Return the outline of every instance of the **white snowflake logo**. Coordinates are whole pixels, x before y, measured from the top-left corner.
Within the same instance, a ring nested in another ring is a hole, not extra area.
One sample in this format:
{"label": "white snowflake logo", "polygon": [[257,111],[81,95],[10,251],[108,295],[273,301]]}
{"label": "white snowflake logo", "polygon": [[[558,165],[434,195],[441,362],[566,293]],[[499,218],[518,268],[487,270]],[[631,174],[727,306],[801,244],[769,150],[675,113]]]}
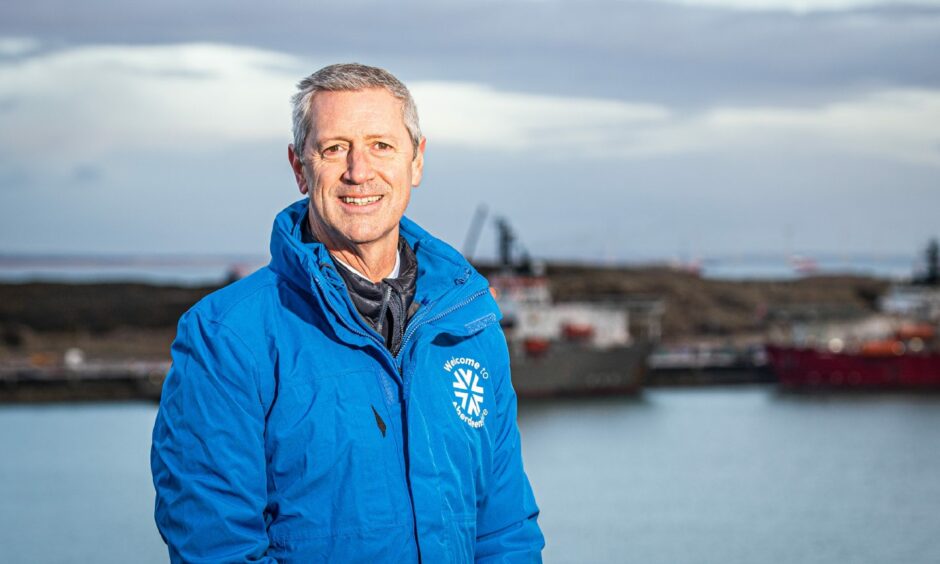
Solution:
{"label": "white snowflake logo", "polygon": [[483,364],[474,358],[466,356],[454,356],[443,363],[443,369],[454,378],[452,388],[456,401],[451,402],[458,418],[472,428],[479,429],[484,426],[488,410],[482,407],[484,399],[484,389],[489,378],[489,372]]}
{"label": "white snowflake logo", "polygon": [[481,405],[483,401],[483,389],[479,384],[479,378],[477,374],[469,369],[463,368],[459,368],[454,371],[455,380],[453,384],[455,396],[460,400],[462,409],[470,416],[479,416],[481,413]]}

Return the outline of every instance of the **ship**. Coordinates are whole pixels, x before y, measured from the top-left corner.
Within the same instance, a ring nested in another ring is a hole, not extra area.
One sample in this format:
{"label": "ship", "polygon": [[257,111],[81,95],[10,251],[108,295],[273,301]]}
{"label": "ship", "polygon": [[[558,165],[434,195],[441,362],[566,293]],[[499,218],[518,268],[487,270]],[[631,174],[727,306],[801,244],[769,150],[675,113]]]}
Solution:
{"label": "ship", "polygon": [[[653,340],[632,335],[630,327],[630,304],[622,300],[610,300],[599,302],[554,302],[550,284],[543,267],[529,259],[527,253],[518,253],[514,235],[507,221],[498,218],[500,259],[496,273],[490,276],[491,287],[503,315],[502,324],[509,348],[513,387],[519,397],[574,396],[636,393],[642,387]],[[657,315],[656,304],[646,304],[647,314]]]}
{"label": "ship", "polygon": [[880,301],[879,313],[854,322],[800,329],[790,342],[769,344],[766,348],[768,360],[782,387],[792,389],[873,389],[940,390],[940,260],[937,242],[933,240],[928,247],[926,273],[907,284],[893,286]]}
{"label": "ship", "polygon": [[768,360],[782,387],[792,389],[822,388],[885,389],[929,389],[940,390],[940,346],[937,342],[935,326],[926,324],[908,324],[902,326],[889,338],[847,342],[838,336],[817,345],[767,345]]}

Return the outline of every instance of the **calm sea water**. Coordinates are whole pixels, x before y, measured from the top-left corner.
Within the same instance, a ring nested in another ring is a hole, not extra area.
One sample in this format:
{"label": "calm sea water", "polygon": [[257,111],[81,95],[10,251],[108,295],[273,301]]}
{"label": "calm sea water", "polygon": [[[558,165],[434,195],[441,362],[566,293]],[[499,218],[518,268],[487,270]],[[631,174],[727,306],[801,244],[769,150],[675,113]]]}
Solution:
{"label": "calm sea water", "polygon": [[[138,282],[160,284],[207,285],[224,283],[233,267],[238,267],[243,276],[268,263],[267,257],[252,256],[160,257],[149,256],[131,257],[82,256],[70,257],[17,256],[0,254],[0,282],[15,283],[34,281],[75,282]],[[714,279],[793,279],[802,276],[787,255],[713,257],[700,263],[702,277]],[[815,257],[816,274],[854,274],[896,279],[909,278],[920,266],[916,258],[907,256],[826,256]],[[663,258],[645,257],[625,261],[624,265],[644,266],[670,264]]]}
{"label": "calm sea water", "polygon": [[[525,462],[542,510],[541,522],[548,541],[545,562],[742,563],[940,563],[940,396],[779,396],[771,387],[652,391],[637,399],[541,402],[520,406]],[[0,406],[0,560],[7,562],[58,562],[141,563],[165,561],[165,550],[152,523],[152,490],[148,467],[149,436],[156,408],[149,404]]]}

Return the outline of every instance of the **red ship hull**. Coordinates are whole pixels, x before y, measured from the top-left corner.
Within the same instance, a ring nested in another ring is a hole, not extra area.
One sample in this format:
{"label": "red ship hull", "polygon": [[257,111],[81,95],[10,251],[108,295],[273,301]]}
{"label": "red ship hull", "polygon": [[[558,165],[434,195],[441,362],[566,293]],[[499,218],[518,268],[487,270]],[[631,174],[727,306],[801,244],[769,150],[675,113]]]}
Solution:
{"label": "red ship hull", "polygon": [[940,352],[909,353],[893,355],[868,355],[848,353],[831,353],[808,348],[767,346],[768,361],[782,386],[796,388],[833,388],[890,389],[906,388],[915,389],[940,389]]}

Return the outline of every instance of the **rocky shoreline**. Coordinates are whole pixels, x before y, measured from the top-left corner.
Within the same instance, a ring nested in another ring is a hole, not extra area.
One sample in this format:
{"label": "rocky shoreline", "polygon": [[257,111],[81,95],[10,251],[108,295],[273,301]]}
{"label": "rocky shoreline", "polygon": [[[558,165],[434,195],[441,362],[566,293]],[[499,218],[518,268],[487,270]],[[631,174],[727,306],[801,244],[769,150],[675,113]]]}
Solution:
{"label": "rocky shoreline", "polygon": [[[664,342],[747,339],[759,339],[781,323],[812,316],[847,317],[868,314],[876,310],[878,298],[890,286],[887,280],[860,276],[822,276],[788,280],[750,280],[736,281],[704,279],[692,273],[664,268],[613,268],[557,263],[548,265],[546,273],[557,301],[588,300],[657,299],[663,302],[662,337]],[[68,350],[81,355],[81,362],[116,362],[121,361],[166,362],[178,319],[187,309],[218,286],[192,287],[152,285],[133,283],[100,283],[74,284],[44,283],[0,284],[0,376],[11,373],[11,366],[54,369],[61,366]],[[480,269],[485,275],[494,272],[484,265]]]}

